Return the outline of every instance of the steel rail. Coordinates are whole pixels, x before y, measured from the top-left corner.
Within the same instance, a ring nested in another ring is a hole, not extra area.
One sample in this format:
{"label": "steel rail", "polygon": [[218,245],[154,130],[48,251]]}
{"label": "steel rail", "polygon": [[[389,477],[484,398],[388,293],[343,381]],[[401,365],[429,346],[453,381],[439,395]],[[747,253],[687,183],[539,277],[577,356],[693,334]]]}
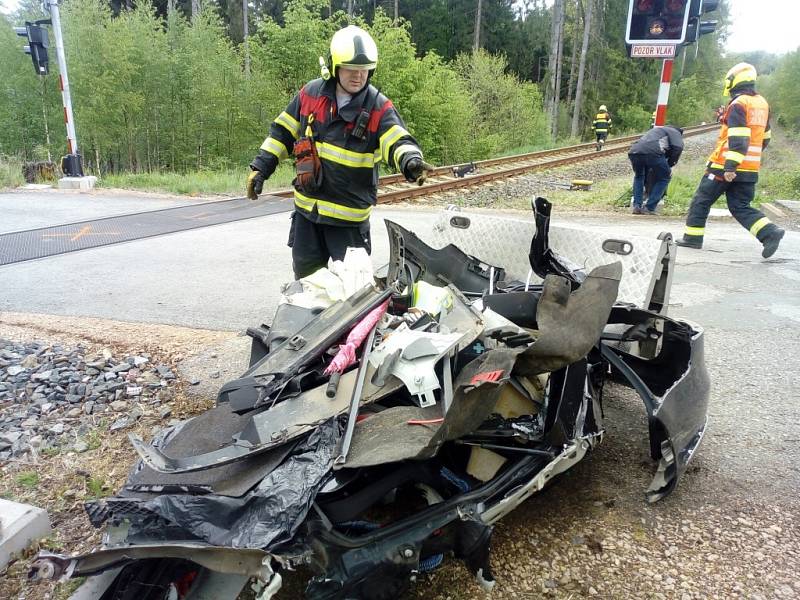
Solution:
{"label": "steel rail", "polygon": [[[406,181],[402,174],[393,174],[379,178],[378,203],[391,203],[441,192],[447,190],[474,186],[489,182],[564,165],[597,159],[627,151],[631,142],[639,138],[641,134],[610,139],[602,150],[596,151],[595,141],[557,148],[477,161],[473,161],[475,172],[459,178],[453,174],[453,168],[461,165],[450,165],[438,167],[430,174],[426,183],[421,186]],[[684,137],[700,135],[718,128],[718,123],[684,128]],[[289,197],[293,195],[293,189],[266,192],[273,196]]]}

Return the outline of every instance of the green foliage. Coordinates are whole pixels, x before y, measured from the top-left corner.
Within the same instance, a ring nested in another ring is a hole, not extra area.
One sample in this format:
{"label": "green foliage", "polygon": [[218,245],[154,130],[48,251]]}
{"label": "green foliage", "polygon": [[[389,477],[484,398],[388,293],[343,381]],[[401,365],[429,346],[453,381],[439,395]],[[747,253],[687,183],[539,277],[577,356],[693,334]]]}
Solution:
{"label": "green foliage", "polygon": [[[58,583],[54,591],[54,595],[53,600],[68,600],[87,579],[84,577],[76,577],[68,580],[62,583]],[[49,545],[48,548],[52,549]]]}
{"label": "green foliage", "polygon": [[[539,87],[549,49],[551,4],[542,0],[483,0],[480,52],[473,53],[475,0],[411,0],[400,3],[400,21],[395,23],[371,0],[354,0],[354,17],[345,15],[346,0],[263,0],[250,4],[249,70],[245,68],[245,50],[241,43],[241,3],[218,0],[189,20],[189,1],[182,0],[168,19],[164,0],[125,3],[102,0],[71,0],[63,4],[62,17],[79,144],[87,172],[102,176],[153,173],[153,178],[129,178],[129,184],[191,193],[230,190],[246,175],[246,166],[263,140],[271,122],[303,84],[319,75],[318,56],[326,56],[331,34],[349,21],[369,29],[379,45],[380,62],[373,81],[392,100],[431,161],[439,163],[477,159],[519,148],[550,146]],[[614,134],[647,129],[657,93],[660,61],[629,59],[621,43],[629,0],[605,0],[592,21],[583,103],[578,109],[584,139],[591,136],[590,125],[599,104],[607,104],[615,121]],[[52,74],[37,78],[8,17],[0,16],[0,123],[0,153],[29,160],[64,154],[64,130],[53,47]],[[692,48],[677,60],[669,120],[684,125],[710,119],[729,60],[720,57],[727,7],[722,4],[720,33],[702,38],[696,58]],[[783,123],[800,130],[800,115],[796,106],[798,58],[753,57],[773,73],[775,103]],[[568,2],[558,129],[562,136],[570,130],[572,111],[570,73],[583,34],[582,12],[576,2]],[[24,0],[14,22],[44,17],[33,0]],[[166,171],[187,174],[182,180],[163,178]]]}
{"label": "green foliage", "polygon": [[110,488],[106,482],[102,477],[91,477],[86,480],[87,498],[92,499],[96,499],[105,495]]}
{"label": "green foliage", "polygon": [[800,56],[800,49],[782,56],[773,73],[767,77],[761,77],[759,81],[759,87],[771,105],[772,120],[785,127],[795,133],[800,133],[800,104],[798,100],[800,96]]}
{"label": "green foliage", "polygon": [[18,187],[24,183],[24,179],[22,173],[22,164],[20,160],[12,156],[6,156],[0,155],[0,190]]}
{"label": "green foliage", "polygon": [[649,129],[652,116],[652,111],[649,112],[645,109],[638,105],[633,104],[624,106],[614,115],[613,128],[614,135],[622,135],[626,133],[639,132],[645,131]]}
{"label": "green foliage", "polygon": [[[213,194],[224,194],[243,195],[246,183],[247,171],[240,169],[224,169],[220,170],[189,171],[184,173],[166,172],[129,173],[109,174],[99,181],[102,187],[111,188],[131,188],[149,191],[198,196]],[[265,190],[288,188],[294,176],[291,166],[287,163],[279,166],[275,173],[265,184]]]}
{"label": "green foliage", "polygon": [[498,154],[508,148],[520,147],[538,140],[548,139],[547,125],[542,109],[542,95],[534,84],[520,82],[516,75],[507,73],[507,61],[503,55],[492,55],[482,50],[471,54],[462,54],[456,60],[455,67],[468,86],[471,103],[477,112],[473,130],[480,140],[476,157],[486,157]]}
{"label": "green foliage", "polygon": [[24,487],[33,488],[37,486],[39,482],[39,474],[35,471],[21,471],[15,475],[15,479],[16,483]]}

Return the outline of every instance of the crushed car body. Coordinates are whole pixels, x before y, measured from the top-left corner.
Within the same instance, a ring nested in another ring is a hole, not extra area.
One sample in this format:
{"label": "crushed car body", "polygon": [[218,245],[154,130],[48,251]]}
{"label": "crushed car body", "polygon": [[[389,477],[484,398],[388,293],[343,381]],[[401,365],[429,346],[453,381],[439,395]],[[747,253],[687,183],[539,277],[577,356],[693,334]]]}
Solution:
{"label": "crushed car body", "polygon": [[[705,431],[709,382],[704,363],[702,328],[666,314],[675,248],[667,235],[648,246],[650,269],[642,270],[637,241],[588,238],[597,259],[590,269],[585,255],[564,257],[550,245],[550,202],[536,198],[533,222],[488,222],[494,218],[447,210],[436,232],[444,246],[437,250],[398,224],[388,221],[390,263],[374,275],[345,268],[335,277],[325,270],[288,286],[271,325],[252,329],[251,367],[221,388],[214,408],[162,432],[149,443],[131,438],[140,459],[118,495],[85,505],[93,526],[107,528],[103,549],[72,557],[41,552],[31,571],[31,578],[91,577],[97,591],[92,598],[235,598],[250,579],[259,598],[271,598],[281,588],[281,572],[303,566],[313,572],[304,594],[310,600],[357,598],[375,600],[401,597],[419,574],[435,569],[450,554],[463,561],[483,589],[493,587],[490,553],[493,524],[580,460],[603,439],[603,383],[613,379],[636,390],[648,415],[651,456],[658,463],[646,498],[654,503],[674,490]],[[512,251],[486,240],[485,227],[500,227],[506,235],[527,237],[523,263],[516,257],[500,262]]]}

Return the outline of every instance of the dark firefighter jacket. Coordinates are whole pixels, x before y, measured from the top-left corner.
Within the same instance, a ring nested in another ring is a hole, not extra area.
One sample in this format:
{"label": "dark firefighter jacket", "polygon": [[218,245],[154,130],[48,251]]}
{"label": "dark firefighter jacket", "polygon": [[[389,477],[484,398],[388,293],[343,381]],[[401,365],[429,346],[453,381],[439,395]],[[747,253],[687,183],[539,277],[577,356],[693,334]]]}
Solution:
{"label": "dark firefighter jacket", "polygon": [[684,144],[682,133],[676,128],[669,126],[656,126],[647,132],[632,145],[629,151],[629,155],[664,155],[670,167],[676,165],[684,148]]}
{"label": "dark firefighter jacket", "polygon": [[[749,182],[757,181],[760,167],[762,150],[768,145],[771,135],[769,120],[769,106],[766,100],[755,92],[751,85],[742,90],[731,100],[724,113],[718,140],[714,150],[709,158],[707,166],[708,172],[721,177],[725,171],[732,171],[737,173],[736,181]],[[737,92],[733,89],[732,94]]]}
{"label": "dark firefighter jacket", "polygon": [[[392,102],[370,85],[354,96],[340,112],[337,108],[335,80],[316,79],[306,84],[271,125],[270,131],[251,167],[260,171],[267,177],[272,174],[280,161],[292,153],[294,142],[305,133],[310,114],[314,115],[312,128],[323,171],[322,189],[312,194],[294,190],[295,208],[312,221],[331,225],[352,226],[367,220],[377,199],[377,186],[380,160],[404,172],[409,159],[423,156],[416,141],[406,129]],[[362,109],[367,110],[371,106],[366,136],[362,140],[351,134]]]}
{"label": "dark firefighter jacket", "polygon": [[611,115],[607,112],[598,112],[592,126],[594,131],[597,133],[607,133],[611,125]]}

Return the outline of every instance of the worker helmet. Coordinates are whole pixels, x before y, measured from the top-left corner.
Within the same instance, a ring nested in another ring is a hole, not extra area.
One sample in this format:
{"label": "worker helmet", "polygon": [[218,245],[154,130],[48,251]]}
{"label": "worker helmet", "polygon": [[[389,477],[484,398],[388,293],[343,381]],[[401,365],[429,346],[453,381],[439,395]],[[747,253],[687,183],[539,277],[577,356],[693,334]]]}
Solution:
{"label": "worker helmet", "polygon": [[607,109],[606,105],[600,105],[599,110],[600,111],[607,111]]}
{"label": "worker helmet", "polygon": [[723,96],[729,96],[733,89],[741,85],[755,85],[757,74],[755,67],[751,64],[742,62],[731,68],[726,74],[723,92]]}
{"label": "worker helmet", "polygon": [[370,77],[377,65],[378,55],[377,47],[372,37],[364,30],[356,26],[351,25],[337,31],[332,38],[330,45],[330,69],[334,77],[337,77],[337,69],[341,66],[357,69],[366,69],[370,71]]}

